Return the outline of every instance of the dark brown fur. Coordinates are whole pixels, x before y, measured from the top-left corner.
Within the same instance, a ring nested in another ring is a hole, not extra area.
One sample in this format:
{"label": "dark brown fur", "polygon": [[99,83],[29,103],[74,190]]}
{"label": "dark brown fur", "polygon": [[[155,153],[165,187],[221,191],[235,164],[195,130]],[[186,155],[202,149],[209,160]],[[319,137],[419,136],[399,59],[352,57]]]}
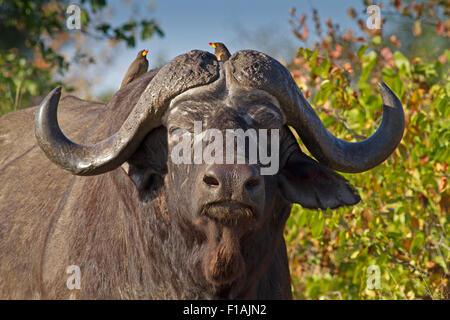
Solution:
{"label": "dark brown fur", "polygon": [[[291,299],[288,261],[283,235],[283,229],[290,212],[292,198],[299,197],[294,191],[298,189],[309,193],[307,205],[313,207],[353,204],[359,200],[345,180],[301,153],[294,140],[287,140],[284,150],[291,150],[282,162],[296,161],[285,166],[286,177],[269,176],[265,177],[265,206],[262,212],[250,205],[217,202],[198,208],[192,193],[196,175],[200,167],[186,165],[175,168],[167,164],[167,129],[161,126],[151,132],[125,166],[101,175],[89,177],[73,176],[50,162],[36,145],[33,130],[33,118],[36,108],[31,108],[0,117],[0,298],[15,299],[232,299]],[[88,102],[69,96],[61,100],[58,117],[62,128],[71,140],[92,145],[117,131],[156,72],[152,70],[135,81],[133,86],[125,86],[106,104]],[[222,126],[244,126],[233,112],[222,114],[206,104],[197,108],[197,116],[209,118],[208,126],[215,126],[218,118],[223,119]],[[69,290],[65,284],[69,276],[65,271],[72,264],[81,268],[81,289]],[[275,123],[269,113],[258,115],[254,112],[257,125],[267,128]],[[318,186],[310,177],[320,177]],[[296,168],[307,168],[296,174]],[[196,217],[197,208],[203,214]],[[250,104],[247,112],[253,112]]]}

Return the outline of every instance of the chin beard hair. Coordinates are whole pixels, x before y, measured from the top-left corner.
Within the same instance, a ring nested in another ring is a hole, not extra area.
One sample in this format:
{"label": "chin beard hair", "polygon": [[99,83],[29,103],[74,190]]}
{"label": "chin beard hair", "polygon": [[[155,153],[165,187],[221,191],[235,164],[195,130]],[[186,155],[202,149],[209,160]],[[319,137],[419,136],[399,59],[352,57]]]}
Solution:
{"label": "chin beard hair", "polygon": [[206,216],[220,223],[227,226],[235,226],[242,222],[246,223],[250,223],[255,222],[255,217],[253,209],[249,206],[241,203],[235,202],[217,202],[213,203],[209,203],[203,206],[200,213],[201,216]]}
{"label": "chin beard hair", "polygon": [[203,262],[203,268],[207,281],[217,286],[228,284],[237,279],[245,270],[245,263],[241,254],[238,236],[230,228],[224,228],[222,231],[222,237],[218,243],[213,239],[208,239],[208,252]]}

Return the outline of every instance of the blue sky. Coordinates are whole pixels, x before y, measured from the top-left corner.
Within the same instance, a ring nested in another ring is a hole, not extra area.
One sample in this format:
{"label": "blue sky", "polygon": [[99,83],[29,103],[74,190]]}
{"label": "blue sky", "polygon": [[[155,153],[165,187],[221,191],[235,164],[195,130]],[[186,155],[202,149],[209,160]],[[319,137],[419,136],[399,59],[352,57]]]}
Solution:
{"label": "blue sky", "polygon": [[[313,7],[317,8],[322,21],[329,17],[336,23],[340,24],[343,29],[350,28],[357,30],[354,23],[348,16],[346,11],[350,6],[362,12],[364,8],[361,0],[348,0],[344,1],[330,0],[279,0],[275,1],[263,0],[240,1],[236,0],[168,0],[138,1],[131,2],[126,0],[111,1],[111,24],[116,25],[124,23],[131,17],[138,18],[156,18],[165,34],[164,38],[155,37],[148,41],[139,41],[135,49],[118,46],[114,53],[115,57],[108,66],[108,76],[94,86],[94,95],[110,90],[116,90],[119,86],[123,76],[139,50],[145,48],[150,50],[149,60],[151,68],[193,49],[212,50],[208,42],[224,42],[231,52],[243,49],[254,49],[259,50],[278,58],[289,60],[294,52],[303,44],[292,35],[291,28],[288,22],[290,7],[296,7],[298,16],[302,13],[308,14],[307,24],[313,27],[311,11]],[[98,69],[105,66],[91,66],[89,71],[98,74]]]}

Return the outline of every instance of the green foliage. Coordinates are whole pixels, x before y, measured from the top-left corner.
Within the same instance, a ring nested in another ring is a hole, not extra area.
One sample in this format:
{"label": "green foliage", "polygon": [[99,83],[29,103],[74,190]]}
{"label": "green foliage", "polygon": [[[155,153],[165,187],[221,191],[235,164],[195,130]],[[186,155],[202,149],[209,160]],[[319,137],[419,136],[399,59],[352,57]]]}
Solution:
{"label": "green foliage", "polygon": [[[332,292],[340,292],[344,299],[389,298],[415,298],[423,296],[443,298],[448,279],[449,239],[450,228],[448,214],[449,193],[447,183],[447,166],[450,156],[449,149],[450,127],[448,119],[449,101],[448,79],[442,76],[438,78],[432,76],[422,78],[432,86],[428,92],[420,88],[420,83],[414,81],[429,66],[415,64],[410,73],[401,71],[408,62],[403,61],[391,70],[397,75],[383,79],[389,83],[400,83],[405,87],[402,101],[406,110],[407,126],[404,137],[397,151],[385,163],[367,173],[346,176],[362,195],[362,203],[352,208],[344,208],[331,212],[318,212],[294,207],[287,229],[287,239],[291,257],[311,269],[294,274],[294,293],[297,298],[319,298]],[[346,113],[349,126],[357,132],[371,133],[377,124],[373,117],[367,117],[365,102],[379,101],[377,93],[370,89],[363,90],[357,100],[364,106]],[[374,263],[380,267],[384,275],[380,291],[366,290],[366,268]],[[345,108],[339,101],[342,89],[335,81],[328,81],[325,97],[330,99],[332,107],[345,113]],[[348,137],[347,129],[337,121],[327,121],[328,116],[321,114],[323,122],[331,124],[331,129],[338,137]],[[352,95],[344,95],[348,105],[357,105],[356,98]],[[431,64],[435,67],[429,75],[437,74],[440,64]],[[318,268],[321,272],[315,272],[313,268]]]}
{"label": "green foliage", "polygon": [[[368,172],[344,176],[359,190],[362,202],[354,207],[323,211],[309,210],[294,205],[286,230],[288,250],[292,266],[293,292],[295,298],[360,299],[381,299],[448,298],[450,230],[448,207],[450,198],[448,186],[448,163],[450,159],[449,84],[448,62],[433,61],[426,64],[419,59],[408,60],[399,50],[394,53],[392,66],[377,65],[378,56],[375,51],[366,52],[364,45],[358,54],[361,71],[358,80],[359,93],[349,86],[349,79],[327,57],[318,62],[319,52],[301,48],[299,55],[305,58],[303,67],[309,71],[309,75],[317,89],[313,99],[319,115],[330,131],[340,138],[352,141],[355,132],[367,137],[373,133],[380,120],[382,102],[374,80],[383,80],[397,93],[403,104],[406,116],[406,128],[404,137],[397,150],[384,163]],[[371,290],[366,287],[367,267],[377,265],[381,270],[381,289]],[[376,79],[375,71],[382,68],[382,79]],[[333,71],[327,74],[321,67],[325,66]]]}
{"label": "green foliage", "polygon": [[0,53],[0,92],[3,92],[0,96],[0,115],[8,112],[17,110],[23,105],[23,101],[33,101],[33,98],[41,92],[46,92],[52,89],[51,85],[54,84],[51,79],[51,73],[40,70],[35,66],[28,64],[26,58],[17,54],[13,51],[5,53]]}
{"label": "green foliage", "polygon": [[[59,49],[69,40],[69,31],[66,26],[66,10],[71,1],[54,1],[50,0],[30,1],[0,0],[0,115],[39,103],[42,97],[60,83],[53,81],[55,74],[64,74],[68,69],[70,64],[67,58],[62,55]],[[138,38],[149,39],[155,34],[163,37],[163,32],[154,19],[131,20],[119,26],[114,26],[108,23],[95,23],[95,14],[107,8],[107,0],[81,0],[81,30],[73,31],[94,39],[109,40],[114,44],[124,43],[129,47],[134,47]],[[92,57],[88,57],[77,51],[76,55],[83,56],[91,63],[95,61]]]}
{"label": "green foliage", "polygon": [[[335,136],[348,141],[360,140],[371,135],[379,124],[382,113],[382,101],[376,85],[378,81],[385,81],[401,100],[405,111],[406,129],[399,147],[385,162],[370,171],[359,174],[343,174],[361,195],[362,201],[356,206],[324,211],[310,210],[294,205],[285,233],[291,270],[293,296],[298,299],[449,299],[450,224],[449,217],[450,193],[448,185],[448,165],[450,158],[450,58],[450,51],[443,46],[433,48],[429,55],[415,55],[411,43],[404,43],[406,50],[399,49],[401,45],[397,38],[374,31],[364,29],[364,23],[359,23],[368,37],[356,38],[349,32],[339,35],[331,21],[327,21],[330,37],[325,37],[311,49],[300,49],[289,68],[306,97],[313,102],[318,114],[325,125]],[[432,0],[420,4],[393,2],[396,10],[410,12],[410,17],[424,16],[427,8],[449,15],[444,3]],[[441,20],[437,19],[436,34],[425,33],[425,19],[420,31],[414,19],[409,25],[414,33],[413,42],[421,42],[423,37],[434,38],[437,45],[450,34],[448,24],[440,28]],[[380,268],[380,288],[371,288],[366,284],[369,279],[368,267],[374,265]],[[356,18],[356,12],[350,9],[349,15]],[[306,21],[304,17],[300,20],[300,25]]]}

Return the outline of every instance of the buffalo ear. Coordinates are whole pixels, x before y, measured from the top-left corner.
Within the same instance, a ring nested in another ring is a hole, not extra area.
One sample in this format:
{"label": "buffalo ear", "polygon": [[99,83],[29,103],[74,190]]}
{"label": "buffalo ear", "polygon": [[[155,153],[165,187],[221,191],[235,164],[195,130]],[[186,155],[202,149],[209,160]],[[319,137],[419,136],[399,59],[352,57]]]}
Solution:
{"label": "buffalo ear", "polygon": [[164,182],[164,176],[167,172],[167,132],[164,127],[160,127],[150,132],[133,155],[127,160],[129,167],[127,173],[135,185],[139,193],[139,197],[141,201],[146,202],[153,198],[156,190],[163,186]]}
{"label": "buffalo ear", "polygon": [[307,156],[299,149],[292,154],[279,174],[279,184],[283,195],[290,203],[297,203],[306,208],[317,209],[337,208],[343,206],[353,205],[359,202],[360,198],[356,191],[348,182],[345,178],[330,169]]}

